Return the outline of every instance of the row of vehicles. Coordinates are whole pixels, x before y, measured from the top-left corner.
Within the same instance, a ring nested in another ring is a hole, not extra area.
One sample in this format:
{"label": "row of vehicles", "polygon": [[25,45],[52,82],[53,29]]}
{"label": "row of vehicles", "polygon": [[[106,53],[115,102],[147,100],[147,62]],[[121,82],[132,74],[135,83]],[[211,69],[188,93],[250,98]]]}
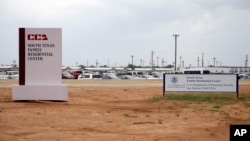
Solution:
{"label": "row of vehicles", "polygon": [[138,72],[134,71],[128,72],[119,72],[121,73],[111,72],[100,73],[96,72],[88,72],[84,73],[80,71],[75,72],[71,71],[64,71],[62,74],[62,78],[65,79],[163,79],[163,73],[157,72]]}
{"label": "row of vehicles", "polygon": [[7,71],[5,72],[0,72],[0,79],[18,79],[19,77],[19,72],[17,71]]}
{"label": "row of vehicles", "polygon": [[240,74],[239,77],[241,79],[250,79],[250,73],[246,73],[248,74]]}
{"label": "row of vehicles", "polygon": [[[100,73],[96,72],[92,73],[90,72],[84,73],[81,71],[63,71],[62,74],[62,78],[65,79],[163,79],[163,72],[140,72],[136,71],[122,72],[117,73],[115,72],[110,72]],[[0,79],[18,79],[19,77],[19,72],[17,71],[7,71],[5,72],[0,72]],[[208,74],[212,73],[208,70],[192,70],[188,69],[190,70],[185,70],[182,72],[180,73],[187,74]],[[244,74],[239,74],[239,78],[244,79],[250,79],[250,74],[248,73]]]}
{"label": "row of vehicles", "polygon": [[[210,74],[212,73],[208,70],[200,69],[191,69],[193,70],[188,69],[186,70],[185,70],[181,73],[186,74]],[[250,79],[250,73],[246,73],[244,74],[238,74],[239,79]]]}

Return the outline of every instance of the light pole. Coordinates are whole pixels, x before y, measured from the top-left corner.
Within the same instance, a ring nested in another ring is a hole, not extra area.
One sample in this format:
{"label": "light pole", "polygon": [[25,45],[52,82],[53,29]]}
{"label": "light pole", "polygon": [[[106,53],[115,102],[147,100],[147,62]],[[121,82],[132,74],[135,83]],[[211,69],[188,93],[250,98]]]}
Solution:
{"label": "light pole", "polygon": [[177,57],[177,37],[179,37],[179,34],[173,34],[173,35],[175,39],[175,60],[174,64],[175,62],[175,66],[174,70],[176,71]]}
{"label": "light pole", "polygon": [[157,55],[157,66],[155,67],[160,67],[158,65],[158,61],[159,57]]}
{"label": "light pole", "polygon": [[135,56],[131,55],[132,61],[132,70],[134,70],[133,61],[133,57]]}
{"label": "light pole", "polygon": [[182,56],[180,56],[180,68],[181,68]]}
{"label": "light pole", "polygon": [[202,51],[202,67],[204,67],[204,53]]}
{"label": "light pole", "polygon": [[198,67],[199,69],[199,57],[197,57],[197,61]]}
{"label": "light pole", "polygon": [[97,58],[96,63],[96,68],[97,68],[99,63]]}
{"label": "light pole", "polygon": [[162,58],[162,68],[164,65],[164,58]]}
{"label": "light pole", "polygon": [[154,64],[153,56],[154,52],[154,51],[151,51],[151,66],[153,70]]}
{"label": "light pole", "polygon": [[214,68],[215,66],[215,60],[216,58],[215,57],[213,58],[214,62]]}
{"label": "light pole", "polygon": [[13,60],[13,66],[16,67],[16,62],[17,61]]}

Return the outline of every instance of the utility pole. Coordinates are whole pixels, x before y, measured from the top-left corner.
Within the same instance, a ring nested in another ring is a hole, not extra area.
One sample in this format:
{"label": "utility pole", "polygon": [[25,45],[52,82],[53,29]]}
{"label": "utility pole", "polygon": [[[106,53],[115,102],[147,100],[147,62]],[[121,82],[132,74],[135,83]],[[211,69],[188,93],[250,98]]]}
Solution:
{"label": "utility pole", "polygon": [[248,59],[248,55],[246,55],[245,66],[245,72],[247,72]]}
{"label": "utility pole", "polygon": [[174,66],[175,64],[174,69],[176,71],[177,57],[177,37],[179,37],[179,34],[173,34],[173,35],[175,39],[175,59]]}
{"label": "utility pole", "polygon": [[153,68],[154,67],[154,63],[153,58],[154,51],[151,51],[151,67]]}
{"label": "utility pole", "polygon": [[204,53],[202,51],[202,67],[204,67]]}
{"label": "utility pole", "polygon": [[135,56],[131,55],[132,61],[132,70],[134,70],[133,59],[133,57]]}
{"label": "utility pole", "polygon": [[17,61],[13,60],[13,66],[16,67],[16,62]]}
{"label": "utility pole", "polygon": [[162,68],[164,65],[164,59],[163,57],[161,63],[162,61]]}
{"label": "utility pole", "polygon": [[199,57],[197,57],[197,58],[198,68],[199,66]]}
{"label": "utility pole", "polygon": [[180,68],[181,68],[182,56],[180,56]]}
{"label": "utility pole", "polygon": [[160,67],[158,65],[158,61],[159,57],[157,55],[157,67]]}
{"label": "utility pole", "polygon": [[214,62],[214,68],[215,66],[215,60],[216,58],[215,57],[213,58]]}
{"label": "utility pole", "polygon": [[96,67],[98,67],[99,61],[98,63],[98,58],[96,61]]}

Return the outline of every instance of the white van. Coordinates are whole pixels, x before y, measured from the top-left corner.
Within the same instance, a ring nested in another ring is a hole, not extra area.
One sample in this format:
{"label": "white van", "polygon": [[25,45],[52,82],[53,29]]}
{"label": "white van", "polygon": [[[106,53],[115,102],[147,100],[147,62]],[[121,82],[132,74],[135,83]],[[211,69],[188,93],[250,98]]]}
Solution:
{"label": "white van", "polygon": [[211,71],[200,68],[196,68],[198,69],[187,69],[183,70],[183,74],[210,74],[210,72]]}
{"label": "white van", "polygon": [[100,79],[102,79],[102,76],[99,74],[97,74],[85,73],[78,76],[79,81],[80,80],[82,79],[82,80],[86,79],[87,80]]}

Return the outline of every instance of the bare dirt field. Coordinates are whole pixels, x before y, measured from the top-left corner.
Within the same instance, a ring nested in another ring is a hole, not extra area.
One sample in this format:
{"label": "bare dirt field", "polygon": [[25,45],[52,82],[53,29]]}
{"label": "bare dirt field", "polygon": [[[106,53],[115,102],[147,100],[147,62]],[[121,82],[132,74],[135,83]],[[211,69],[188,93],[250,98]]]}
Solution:
{"label": "bare dirt field", "polygon": [[[67,102],[39,101],[13,102],[11,97],[12,95],[12,85],[17,84],[17,80],[0,80],[0,141],[24,141],[28,140],[57,141],[76,141],[80,140],[89,141],[129,141],[133,140],[140,141],[223,141],[229,141],[229,124],[250,124],[250,99],[237,99],[233,97],[233,102],[222,106],[206,102],[168,100],[152,101],[148,101],[154,97],[162,95],[162,80],[66,80],[62,81],[69,86],[69,98]],[[240,80],[240,84],[239,91],[240,95],[250,95],[250,80]]]}

